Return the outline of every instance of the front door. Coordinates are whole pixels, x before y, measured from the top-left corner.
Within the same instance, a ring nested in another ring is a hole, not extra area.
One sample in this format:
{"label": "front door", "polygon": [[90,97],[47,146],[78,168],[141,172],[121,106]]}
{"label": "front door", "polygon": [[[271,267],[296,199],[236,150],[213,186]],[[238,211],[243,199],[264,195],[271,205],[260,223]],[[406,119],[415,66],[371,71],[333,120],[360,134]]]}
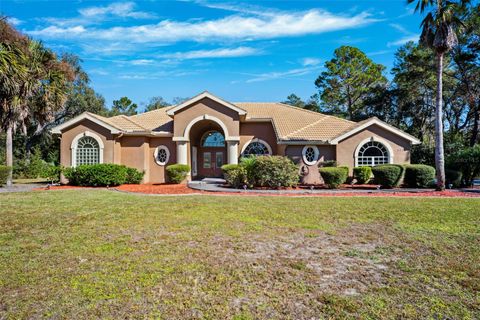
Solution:
{"label": "front door", "polygon": [[199,163],[200,167],[199,174],[205,177],[221,177],[222,175],[221,167],[223,166],[225,157],[225,152],[216,148],[202,148],[201,160],[199,158]]}

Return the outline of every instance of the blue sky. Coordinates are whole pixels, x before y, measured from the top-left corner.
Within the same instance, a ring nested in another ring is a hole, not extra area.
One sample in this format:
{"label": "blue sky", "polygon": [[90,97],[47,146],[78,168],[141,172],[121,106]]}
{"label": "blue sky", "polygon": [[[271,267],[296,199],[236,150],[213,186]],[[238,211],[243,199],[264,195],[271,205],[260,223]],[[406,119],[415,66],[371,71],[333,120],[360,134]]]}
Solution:
{"label": "blue sky", "polygon": [[57,52],[73,52],[82,58],[84,68],[90,75],[94,89],[105,97],[109,107],[113,99],[126,95],[141,106],[153,96],[162,96],[167,100],[177,97],[189,97],[206,90],[232,101],[280,101],[293,92],[306,99],[315,92],[314,81],[322,69],[324,62],[332,57],[334,49],[344,44],[359,47],[375,61],[391,68],[396,50],[404,43],[418,38],[420,18],[404,0],[344,1],[251,1],[239,2],[191,0],[170,1],[40,1],[0,0],[0,12],[10,17],[10,21],[20,30],[35,38],[40,39]]}

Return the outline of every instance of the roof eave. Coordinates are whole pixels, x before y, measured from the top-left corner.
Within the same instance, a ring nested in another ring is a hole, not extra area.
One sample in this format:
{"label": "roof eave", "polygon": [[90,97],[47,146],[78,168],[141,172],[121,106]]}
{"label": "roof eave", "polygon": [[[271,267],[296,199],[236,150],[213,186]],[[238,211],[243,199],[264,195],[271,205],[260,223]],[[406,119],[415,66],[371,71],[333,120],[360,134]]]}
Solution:
{"label": "roof eave", "polygon": [[208,98],[225,106],[235,111],[240,115],[246,115],[247,112],[231,103],[220,98],[212,94],[207,91],[204,91],[198,95],[172,108],[167,111],[167,115],[172,116],[178,111],[202,99],[207,98]]}
{"label": "roof eave", "polygon": [[95,117],[89,113],[85,112],[51,129],[50,132],[53,134],[62,134],[62,130],[63,130],[79,122],[84,120],[88,120],[93,122],[109,130],[111,134],[119,134],[123,132],[123,131],[118,128],[111,125]]}

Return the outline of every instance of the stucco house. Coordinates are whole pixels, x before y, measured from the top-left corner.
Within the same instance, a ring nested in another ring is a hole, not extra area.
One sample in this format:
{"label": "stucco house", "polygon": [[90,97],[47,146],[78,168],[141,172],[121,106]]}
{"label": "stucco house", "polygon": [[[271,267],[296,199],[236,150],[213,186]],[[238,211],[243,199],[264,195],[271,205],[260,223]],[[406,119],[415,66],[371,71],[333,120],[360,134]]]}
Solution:
{"label": "stucco house", "polygon": [[241,156],[254,154],[285,155],[298,163],[305,183],[317,183],[321,181],[317,170],[312,170],[320,161],[335,160],[340,164],[352,168],[359,165],[375,165],[387,163],[405,164],[410,162],[410,150],[412,145],[421,143],[418,139],[376,118],[355,122],[279,103],[249,102],[234,103],[226,101],[208,92],[204,92],[180,104],[132,116],[121,115],[109,118],[90,113],[84,113],[52,129],[53,133],[60,135],[61,143],[61,164],[66,167],[98,163],[114,163],[136,168],[145,172],[143,183],[162,183],[166,181],[166,166],[174,163],[187,164],[191,167],[190,179],[221,176],[221,166],[226,163],[236,164]]}

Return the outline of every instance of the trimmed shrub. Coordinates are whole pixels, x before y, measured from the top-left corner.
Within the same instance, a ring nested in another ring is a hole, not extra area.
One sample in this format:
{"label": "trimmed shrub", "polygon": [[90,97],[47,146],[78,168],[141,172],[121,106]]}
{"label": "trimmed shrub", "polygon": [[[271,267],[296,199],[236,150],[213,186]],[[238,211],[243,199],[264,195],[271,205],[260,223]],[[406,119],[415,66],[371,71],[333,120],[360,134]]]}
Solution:
{"label": "trimmed shrub", "polygon": [[461,171],[446,169],[445,171],[446,179],[446,183],[447,185],[450,184],[454,187],[457,188],[461,186],[462,184],[462,179],[463,175]]}
{"label": "trimmed shrub", "polygon": [[[281,156],[257,156],[253,165],[253,171],[255,179],[255,186],[262,187],[276,188],[279,187],[289,187],[296,186],[299,181],[298,167],[294,164],[292,160],[287,157]],[[249,169],[247,167],[247,173],[249,173]]]}
{"label": "trimmed shrub", "polygon": [[135,168],[126,167],[126,176],[125,183],[128,184],[140,184],[143,178],[145,173],[143,171],[141,172]]}
{"label": "trimmed shrub", "polygon": [[435,178],[435,168],[427,165],[419,164],[415,164],[411,165],[406,165],[405,168],[404,182],[406,186],[414,188],[421,188],[428,187]]}
{"label": "trimmed shrub", "polygon": [[325,183],[329,188],[333,189],[337,188],[347,180],[348,174],[348,167],[346,171],[344,167],[323,167],[325,168],[320,168],[319,171]]}
{"label": "trimmed shrub", "polygon": [[77,167],[65,169],[64,173],[65,177],[69,180],[69,184],[81,186],[116,186],[125,183],[127,174],[127,167],[122,165],[112,164],[95,164],[93,165],[81,165]]}
{"label": "trimmed shrub", "polygon": [[231,186],[235,188],[241,188],[245,185],[248,185],[247,180],[247,171],[245,167],[241,165],[235,164],[227,164],[223,166],[222,167],[222,171],[223,171],[226,182]]}
{"label": "trimmed shrub", "polygon": [[166,167],[166,170],[169,181],[173,183],[178,184],[185,180],[187,176],[190,171],[190,166],[183,164],[174,164]]}
{"label": "trimmed shrub", "polygon": [[374,178],[374,182],[380,185],[384,188],[391,188],[396,187],[399,183],[403,175],[404,167],[400,165],[388,164],[384,164],[386,165],[381,165],[373,167],[372,171]]}
{"label": "trimmed shrub", "polygon": [[361,167],[357,167],[353,168],[353,173],[354,177],[357,181],[358,184],[364,184],[369,182],[369,181],[372,177],[372,168],[368,166],[359,166]]}
{"label": "trimmed shrub", "polygon": [[9,174],[12,169],[12,168],[8,166],[0,165],[0,186],[2,186],[6,184],[7,180]]}

